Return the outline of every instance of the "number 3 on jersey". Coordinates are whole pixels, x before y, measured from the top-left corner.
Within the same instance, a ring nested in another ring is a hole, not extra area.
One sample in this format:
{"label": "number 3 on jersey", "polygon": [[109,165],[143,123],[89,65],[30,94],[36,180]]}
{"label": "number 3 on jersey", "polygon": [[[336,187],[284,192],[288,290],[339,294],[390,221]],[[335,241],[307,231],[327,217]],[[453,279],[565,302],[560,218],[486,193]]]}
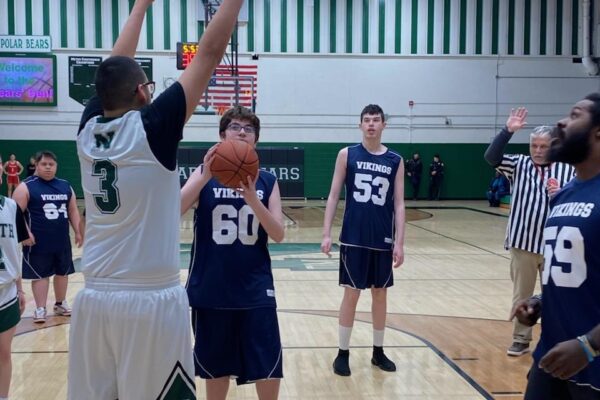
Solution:
{"label": "number 3 on jersey", "polygon": [[95,204],[101,213],[106,214],[113,214],[120,208],[120,201],[119,190],[116,185],[118,177],[117,170],[117,166],[106,158],[105,160],[94,160],[92,168],[92,176],[98,176],[99,180],[100,194],[93,194]]}
{"label": "number 3 on jersey", "polygon": [[[578,227],[564,226],[559,232],[558,227],[554,226],[545,228],[543,235],[545,241],[544,256],[545,261],[544,268],[542,275],[542,283],[547,284],[551,275],[551,277],[556,286],[561,287],[577,288],[587,279],[587,266],[585,260],[585,250],[583,237]],[[552,265],[555,261],[563,265]],[[548,243],[550,241],[555,241],[554,246]]]}
{"label": "number 3 on jersey", "polygon": [[[387,178],[379,176],[374,177],[370,174],[356,173],[354,184],[358,190],[353,192],[353,196],[356,202],[365,203],[371,200],[376,205],[384,206],[386,197],[390,184]],[[372,195],[373,187],[378,188],[377,193]]]}
{"label": "number 3 on jersey", "polygon": [[258,220],[248,205],[244,205],[239,211],[232,205],[218,205],[213,209],[212,218],[213,233],[212,236],[214,242],[220,245],[233,244],[236,239],[239,239],[242,244],[247,245],[254,245],[258,239],[258,230],[259,224]]}

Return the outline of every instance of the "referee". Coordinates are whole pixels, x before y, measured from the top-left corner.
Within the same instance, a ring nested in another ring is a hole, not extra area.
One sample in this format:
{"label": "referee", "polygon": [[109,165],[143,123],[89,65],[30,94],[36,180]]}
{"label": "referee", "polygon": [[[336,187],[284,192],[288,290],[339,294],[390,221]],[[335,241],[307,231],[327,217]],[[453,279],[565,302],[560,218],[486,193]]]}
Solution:
{"label": "referee", "polygon": [[[504,154],[505,148],[513,134],[526,125],[527,111],[524,107],[512,110],[504,128],[496,136],[486,151],[484,157],[487,162],[508,178],[511,184],[511,206],[504,248],[509,249],[511,256],[510,272],[513,283],[513,305],[533,295],[537,276],[542,269],[543,262],[542,235],[549,208],[549,198],[555,195],[574,175],[574,167],[564,163],[550,163],[547,158],[551,142],[551,127],[541,126],[534,129],[530,136],[530,155],[514,154]],[[507,351],[508,356],[520,356],[530,351],[529,344],[532,338],[532,328],[520,323],[515,318],[512,344]]]}

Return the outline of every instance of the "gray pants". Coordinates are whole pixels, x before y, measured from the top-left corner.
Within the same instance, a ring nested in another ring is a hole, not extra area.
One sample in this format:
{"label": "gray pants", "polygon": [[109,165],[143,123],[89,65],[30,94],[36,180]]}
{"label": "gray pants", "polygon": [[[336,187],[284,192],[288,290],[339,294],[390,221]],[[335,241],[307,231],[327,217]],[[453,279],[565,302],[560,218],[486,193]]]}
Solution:
{"label": "gray pants", "polygon": [[[534,293],[537,276],[541,274],[544,260],[543,255],[515,248],[510,248],[511,258],[510,270],[511,274],[511,279],[513,283],[513,306],[519,301],[531,297]],[[515,318],[513,332],[513,342],[528,343],[532,340],[532,328],[522,324]]]}

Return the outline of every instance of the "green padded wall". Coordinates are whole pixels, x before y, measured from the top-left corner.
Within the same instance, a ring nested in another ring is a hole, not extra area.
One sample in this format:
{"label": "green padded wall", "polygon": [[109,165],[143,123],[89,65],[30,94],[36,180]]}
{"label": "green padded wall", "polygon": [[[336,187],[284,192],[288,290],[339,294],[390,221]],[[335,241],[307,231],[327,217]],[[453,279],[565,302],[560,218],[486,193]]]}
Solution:
{"label": "green padded wall", "polygon": [[[482,156],[488,144],[429,144],[393,144],[389,147],[406,157],[411,157],[414,151],[420,152],[424,165],[424,178],[421,185],[420,197],[426,197],[429,181],[427,175],[428,167],[434,153],[439,153],[446,167],[445,179],[442,189],[442,197],[449,199],[484,199],[488,184],[494,174]],[[327,198],[337,151],[352,143],[261,143],[262,146],[300,147],[305,149],[305,197],[310,198]],[[57,153],[59,164],[58,176],[71,182],[78,196],[82,196],[79,165],[77,158],[75,141],[18,141],[0,140],[0,152],[5,162],[9,153],[15,153],[19,161],[25,165],[32,154],[42,149],[47,149]],[[515,144],[508,147],[508,151],[514,153],[528,153],[528,144]],[[199,143],[183,142],[182,145],[193,147],[208,147],[212,143]],[[0,193],[6,194],[6,184],[5,181],[0,189]]]}

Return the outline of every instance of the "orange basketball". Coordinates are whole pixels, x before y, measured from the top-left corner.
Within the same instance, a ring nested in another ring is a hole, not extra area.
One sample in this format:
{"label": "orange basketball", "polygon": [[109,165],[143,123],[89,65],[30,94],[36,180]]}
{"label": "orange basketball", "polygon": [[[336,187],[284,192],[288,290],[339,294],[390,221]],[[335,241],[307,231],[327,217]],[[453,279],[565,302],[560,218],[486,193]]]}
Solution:
{"label": "orange basketball", "polygon": [[247,183],[247,177],[250,176],[254,179],[258,173],[259,159],[254,147],[243,141],[239,140],[225,140],[218,145],[211,166],[211,172],[218,182],[224,186],[235,189],[240,187],[239,182]]}

